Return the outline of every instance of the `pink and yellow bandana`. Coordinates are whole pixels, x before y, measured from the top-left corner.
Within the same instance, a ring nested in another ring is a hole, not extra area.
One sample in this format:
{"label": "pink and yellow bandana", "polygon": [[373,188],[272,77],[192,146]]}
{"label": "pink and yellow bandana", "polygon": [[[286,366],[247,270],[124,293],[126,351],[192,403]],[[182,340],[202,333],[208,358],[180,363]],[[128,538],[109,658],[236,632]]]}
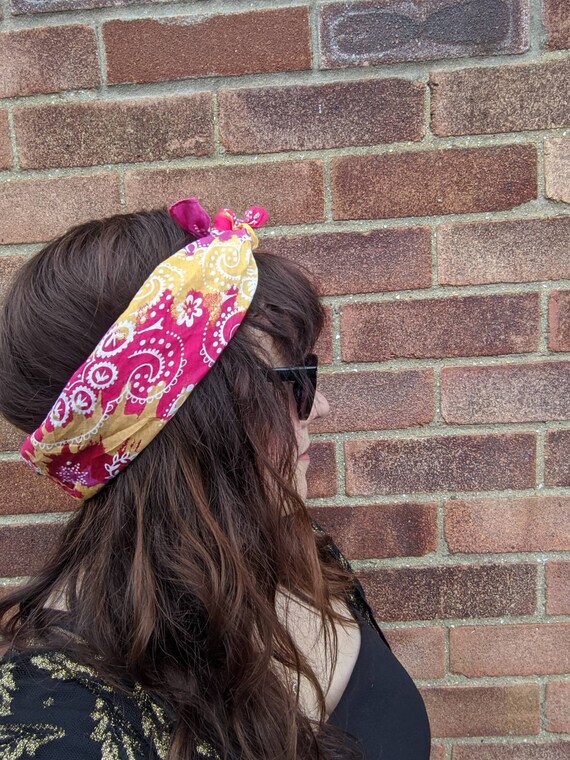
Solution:
{"label": "pink and yellow bandana", "polygon": [[198,238],[157,266],[138,291],[126,309],[108,330],[90,355],[68,382],[40,427],[27,438],[20,451],[24,459],[39,474],[46,475],[73,497],[86,499],[94,495],[132,461],[155,437],[213,365],[243,320],[257,287],[257,268],[252,252],[257,246],[257,238],[252,228],[263,226],[268,214],[260,207],[249,209],[241,221],[229,209],[218,212],[211,227],[210,218],[194,197],[170,206],[171,216],[185,229]]}

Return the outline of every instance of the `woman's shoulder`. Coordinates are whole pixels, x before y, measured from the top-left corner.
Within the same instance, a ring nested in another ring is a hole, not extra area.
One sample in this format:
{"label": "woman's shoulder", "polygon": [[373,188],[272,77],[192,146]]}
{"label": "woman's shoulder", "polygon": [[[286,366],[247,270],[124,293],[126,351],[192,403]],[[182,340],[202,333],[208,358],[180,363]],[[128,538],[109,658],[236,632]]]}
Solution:
{"label": "woman's shoulder", "polygon": [[[93,668],[78,662],[62,651],[9,652],[0,662],[0,757],[10,760],[32,757],[36,760],[97,760],[107,757],[163,760],[167,755],[171,728],[163,707],[147,692],[137,685],[128,693],[117,690],[101,679]],[[204,747],[204,757],[216,757]]]}

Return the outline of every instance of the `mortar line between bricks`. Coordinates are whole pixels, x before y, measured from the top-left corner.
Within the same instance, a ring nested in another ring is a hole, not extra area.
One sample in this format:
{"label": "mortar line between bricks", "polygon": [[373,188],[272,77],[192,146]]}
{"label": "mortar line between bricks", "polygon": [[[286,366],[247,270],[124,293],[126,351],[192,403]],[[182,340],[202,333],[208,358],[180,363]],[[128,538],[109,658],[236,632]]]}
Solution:
{"label": "mortar line between bricks", "polygon": [[542,6],[543,0],[529,0],[529,20],[530,42],[530,50],[535,53],[540,55],[545,48],[547,37],[547,31],[542,22]]}
{"label": "mortar line between bricks", "polygon": [[[563,550],[550,552],[520,552],[491,554],[487,552],[483,553],[470,553],[452,554],[444,556],[433,553],[429,555],[400,557],[362,558],[349,560],[354,567],[363,570],[399,569],[408,569],[432,567],[444,568],[471,566],[475,563],[479,566],[487,566],[500,565],[504,567],[508,566],[531,565],[535,567],[539,561],[563,561],[568,559],[568,551]],[[535,607],[534,611],[520,616],[533,622],[541,620]],[[552,622],[570,621],[570,615],[558,615],[547,618]],[[500,618],[510,616],[506,614]]]}
{"label": "mortar line between bricks", "polygon": [[335,443],[336,449],[336,456],[337,466],[336,470],[337,478],[337,492],[343,497],[346,493],[346,479],[345,466],[344,443],[338,439]]}
{"label": "mortar line between bricks", "polygon": [[540,310],[539,341],[539,352],[548,355],[549,351],[548,341],[549,339],[549,304],[550,294],[552,290],[547,283],[542,282],[540,290],[540,304],[539,302]]}
{"label": "mortar line between bricks", "polygon": [[124,171],[119,171],[118,174],[119,192],[120,198],[121,212],[124,213],[127,211],[126,193],[125,180],[125,175]]}
{"label": "mortar line between bricks", "polygon": [[31,513],[12,515],[0,515],[0,526],[13,526],[26,524],[65,523],[76,512],[73,510],[68,512]]}
{"label": "mortar line between bricks", "polygon": [[324,202],[325,220],[329,223],[333,221],[333,208],[332,187],[331,176],[332,172],[331,167],[331,158],[326,158],[324,162]]}
{"label": "mortar line between bricks", "polygon": [[541,430],[537,433],[537,489],[544,489],[545,483],[545,442],[547,429],[545,425],[545,429]]}
{"label": "mortar line between bricks", "polygon": [[450,626],[446,624],[444,627],[444,662],[445,674],[444,678],[448,678],[452,675],[451,666],[450,638]]}
{"label": "mortar line between bricks", "polygon": [[[452,673],[440,678],[414,678],[414,682],[419,686],[423,688],[433,686],[453,686],[457,687],[464,686],[478,687],[485,686],[493,686],[495,687],[505,685],[513,686],[520,685],[535,685],[540,692],[540,686],[544,686],[552,680],[558,680],[558,674],[542,674],[537,676],[533,674],[511,676],[513,675],[503,675],[465,676],[461,674]],[[386,627],[382,624],[382,628]]]}
{"label": "mortar line between bricks", "polygon": [[450,555],[449,549],[446,542],[444,532],[445,508],[445,500],[438,497],[436,505],[436,518],[437,522],[436,526],[437,542],[437,547],[434,553],[441,557],[445,557]]}
{"label": "mortar line between bricks", "polygon": [[537,198],[546,198],[545,162],[545,137],[537,140],[536,144],[537,152]]}
{"label": "mortar line between bricks", "polygon": [[13,110],[11,107],[7,109],[10,140],[11,149],[12,153],[13,169],[14,172],[20,172],[20,165],[19,156],[17,148],[16,133],[14,119]]}
{"label": "mortar line between bricks", "polygon": [[316,0],[309,0],[309,19],[310,31],[311,51],[312,69],[315,71],[319,71],[321,67],[321,61],[319,37],[319,11]]}
{"label": "mortar line between bricks", "polygon": [[214,155],[223,161],[225,158],[225,151],[221,142],[219,124],[219,111],[218,90],[214,90],[212,93],[212,110],[213,122],[214,144]]}
{"label": "mortar line between bricks", "polygon": [[542,619],[548,619],[546,612],[546,578],[545,565],[546,559],[542,557],[537,557],[537,582],[536,586],[537,600],[536,614]]}
{"label": "mortar line between bricks", "polygon": [[331,322],[332,344],[333,362],[342,362],[342,349],[341,338],[342,340],[340,317],[340,310],[337,305],[333,305],[331,309]]}
{"label": "mortar line between bricks", "polygon": [[97,54],[101,83],[99,88],[96,89],[103,95],[107,92],[108,88],[106,52],[102,31],[102,25],[98,23],[95,27],[95,31],[97,43]]}
{"label": "mortar line between bricks", "polygon": [[[455,628],[462,627],[491,627],[504,624],[515,625],[542,625],[542,622],[528,616],[522,616],[505,616],[489,618],[475,616],[467,618],[463,617],[459,618],[426,619],[393,621],[382,621],[382,627],[388,630],[403,628],[410,630],[416,630],[428,627],[439,626],[451,626]],[[570,680],[569,674],[550,674],[558,678]],[[565,616],[565,618],[554,622],[563,623],[570,622],[570,616]],[[349,562],[354,568],[354,561]]]}
{"label": "mortar line between bricks", "polygon": [[570,430],[570,420],[563,419],[558,421],[522,422],[492,422],[453,424],[445,424],[431,423],[403,428],[390,428],[367,430],[346,430],[342,431],[324,430],[311,434],[312,439],[317,440],[328,439],[333,435],[342,439],[352,440],[353,439],[373,441],[377,440],[388,441],[395,441],[409,438],[420,439],[429,439],[435,437],[486,437],[490,435],[496,436],[501,435],[510,437],[514,434],[526,434],[530,436],[536,436],[542,430]]}

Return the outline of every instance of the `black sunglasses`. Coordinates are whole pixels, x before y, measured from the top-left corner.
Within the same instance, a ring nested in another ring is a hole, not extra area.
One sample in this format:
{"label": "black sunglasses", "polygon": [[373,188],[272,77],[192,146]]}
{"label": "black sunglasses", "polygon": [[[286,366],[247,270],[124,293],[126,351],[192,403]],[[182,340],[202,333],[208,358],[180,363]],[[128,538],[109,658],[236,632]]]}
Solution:
{"label": "black sunglasses", "polygon": [[282,382],[293,382],[293,393],[297,408],[298,416],[300,420],[306,420],[310,415],[314,402],[316,392],[317,384],[318,358],[316,354],[308,354],[305,359],[303,366],[291,367],[275,367],[268,371],[268,379],[277,379]]}

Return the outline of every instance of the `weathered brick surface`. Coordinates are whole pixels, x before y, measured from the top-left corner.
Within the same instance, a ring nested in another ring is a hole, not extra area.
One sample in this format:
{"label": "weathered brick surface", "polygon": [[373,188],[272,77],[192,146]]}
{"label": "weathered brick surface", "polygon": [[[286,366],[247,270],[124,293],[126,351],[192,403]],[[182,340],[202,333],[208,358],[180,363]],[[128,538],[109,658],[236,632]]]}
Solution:
{"label": "weathered brick surface", "polygon": [[9,423],[2,417],[0,417],[0,451],[14,451],[19,450],[26,436]]}
{"label": "weathered brick surface", "polygon": [[325,497],[337,495],[337,472],[336,447],[334,441],[313,441],[309,450],[311,461],[307,472],[308,494],[309,498]]}
{"label": "weathered brick surface", "polygon": [[528,433],[503,433],[505,434],[428,436],[416,438],[356,439],[346,441],[346,490],[349,495],[389,494],[444,491],[470,491],[533,487],[535,482],[535,435]]}
{"label": "weathered brick surface", "polygon": [[552,561],[546,563],[546,610],[549,615],[570,615],[570,561]]}
{"label": "weathered brick surface", "polygon": [[45,241],[65,231],[71,226],[91,219],[103,217],[120,212],[121,208],[117,175],[109,173],[94,174],[96,175],[27,180],[16,180],[0,184],[0,244],[6,244]]}
{"label": "weathered brick surface", "polygon": [[389,568],[359,571],[359,576],[379,619],[386,621],[411,620],[438,620],[446,618],[495,617],[501,616],[534,614],[536,605],[536,566],[529,564],[502,564],[436,566],[401,568]]}
{"label": "weathered brick surface", "polygon": [[431,245],[431,233],[429,227],[411,226],[399,228],[373,230],[366,232],[348,232],[309,234],[290,236],[265,237],[260,244],[261,249],[288,257],[308,268],[316,279],[322,295],[333,295],[349,293],[362,293],[427,288],[432,284]]}
{"label": "weathered brick surface", "polygon": [[[570,670],[570,623],[527,624],[451,627],[450,632],[450,671],[470,677],[519,675],[537,675],[562,674]],[[521,651],[526,654],[521,658]]]}
{"label": "weathered brick surface", "polygon": [[[138,2],[138,0],[10,0],[11,4],[12,13],[17,14],[30,14],[55,11],[79,10],[115,6],[120,6],[129,5]],[[154,0],[139,0],[143,3],[149,3]]]}
{"label": "weathered brick surface", "polygon": [[440,626],[432,626],[430,627],[385,629],[384,632],[394,653],[414,679],[442,678],[445,674],[445,659],[444,628]]}
{"label": "weathered brick surface", "polygon": [[570,290],[553,290],[550,296],[548,312],[548,346],[551,351],[570,351]]}
{"label": "weathered brick surface", "polygon": [[430,81],[432,92],[432,127],[437,136],[494,133],[558,128],[570,125],[570,113],[567,94],[570,71],[570,60],[543,63],[493,67],[470,68],[451,72],[438,71],[431,74]]}
{"label": "weathered brick surface", "polygon": [[321,10],[320,32],[324,63],[328,67],[366,65],[393,62],[521,52],[528,48],[528,6],[520,0],[478,0],[474,2],[446,2],[442,0],[386,0],[382,3],[372,2],[338,3],[324,6]]}
{"label": "weathered brick surface", "polygon": [[528,143],[493,147],[420,150],[376,155],[346,156],[334,158],[332,164],[333,215],[335,219],[357,219],[420,216],[505,210],[537,198],[536,148]]}
{"label": "weathered brick surface", "polygon": [[100,81],[96,38],[94,29],[81,25],[71,26],[47,26],[0,33],[0,97],[24,96],[36,93],[48,93],[60,91],[96,87]]}
{"label": "weathered brick surface", "polygon": [[8,114],[8,110],[0,110],[0,169],[11,168],[13,163],[11,143],[10,138]]}
{"label": "weathered brick surface", "polygon": [[543,19],[548,31],[547,48],[552,50],[559,49],[570,48],[570,0],[543,0]]}
{"label": "weathered brick surface", "polygon": [[545,141],[544,147],[545,163],[545,193],[547,197],[557,201],[570,203],[570,138],[552,138]]}
{"label": "weathered brick surface", "polygon": [[545,484],[552,486],[570,486],[570,430],[561,430],[557,431],[548,431],[545,443]]}
{"label": "weathered brick surface", "polygon": [[78,505],[77,500],[68,496],[54,484],[45,478],[39,476],[21,461],[2,461],[0,465],[0,514],[19,514],[49,512],[58,512],[76,509]]}
{"label": "weathered brick surface", "polygon": [[570,214],[544,219],[524,219],[439,225],[437,232],[438,276],[440,284],[461,285],[507,282],[527,282],[570,278]]}
{"label": "weathered brick surface", "polygon": [[330,307],[326,306],[325,309],[325,321],[322,332],[318,339],[314,349],[318,356],[320,366],[325,365],[332,362],[333,358],[333,347],[332,324],[332,311]]}
{"label": "weathered brick surface", "polygon": [[0,303],[5,295],[7,288],[19,269],[25,261],[25,257],[17,255],[2,255],[0,258]]}
{"label": "weathered brick surface", "polygon": [[36,523],[25,525],[0,525],[0,576],[7,577],[34,575],[44,564],[49,555],[55,550],[62,527],[60,523]]}
{"label": "weathered brick surface", "polygon": [[421,692],[427,707],[433,737],[458,737],[516,735],[531,735],[539,733],[539,686],[534,684],[518,684],[499,686],[459,686],[423,688]]}
{"label": "weathered brick surface", "polygon": [[436,744],[432,742],[431,747],[430,760],[446,760],[447,757],[446,748],[443,744]]}
{"label": "weathered brick surface", "polygon": [[216,166],[208,168],[136,171],[127,171],[125,182],[128,210],[139,210],[143,208],[154,208],[190,195],[198,196],[206,208],[229,207],[241,211],[252,205],[266,206],[270,214],[270,222],[274,224],[297,224],[324,220],[324,172],[322,162],[317,160],[300,161],[282,161],[243,165]]}
{"label": "weathered brick surface", "polygon": [[474,553],[536,551],[561,551],[570,550],[570,497],[562,496],[533,497],[509,497],[465,500],[452,499],[445,502],[445,537],[451,552],[470,552]]}
{"label": "weathered brick surface", "polygon": [[221,142],[230,153],[250,153],[331,148],[337,147],[420,140],[424,132],[424,87],[422,83],[398,79],[367,80],[303,86],[259,88],[220,91],[218,98]]}
{"label": "weathered brick surface", "polygon": [[316,521],[332,534],[348,559],[360,559],[399,556],[421,556],[435,550],[437,545],[437,516],[435,503],[402,503],[344,507],[326,507],[312,508]]}
{"label": "weathered brick surface", "polygon": [[473,296],[348,304],[342,308],[341,323],[343,360],[348,361],[381,361],[402,357],[414,358],[493,355],[530,352],[537,349],[539,330],[539,295],[534,293]]}
{"label": "weathered brick surface", "polygon": [[[214,136],[212,98],[211,93],[197,93],[176,97],[115,100],[68,104],[45,105],[16,109],[14,115],[20,163],[23,168],[64,167],[157,160],[214,153]],[[76,140],[79,133],[82,140]]]}
{"label": "weathered brick surface", "polygon": [[312,423],[311,430],[315,432],[331,432],[402,428],[427,424],[434,418],[434,378],[432,369],[407,370],[383,372],[346,372],[331,374],[322,374],[319,378],[319,387],[329,401],[331,411],[329,415]]}
{"label": "weathered brick surface", "polygon": [[570,681],[565,682],[554,682],[548,683],[546,689],[547,723],[546,727],[549,732],[570,733]]}
{"label": "weathered brick surface", "polygon": [[490,422],[514,422],[570,419],[570,362],[537,362],[527,363],[465,367],[444,367],[441,372],[441,409],[444,419],[451,424],[472,424]]}
{"label": "weathered brick surface", "polygon": [[310,35],[308,8],[294,7],[210,16],[185,16],[154,19],[116,20],[105,23],[103,29],[109,82],[114,84],[124,82],[151,82],[212,75],[228,75],[308,69],[311,65]]}
{"label": "weathered brick surface", "polygon": [[505,743],[501,742],[471,743],[455,743],[453,750],[453,760],[567,760],[570,753],[570,741],[555,740],[553,741],[513,742]]}

